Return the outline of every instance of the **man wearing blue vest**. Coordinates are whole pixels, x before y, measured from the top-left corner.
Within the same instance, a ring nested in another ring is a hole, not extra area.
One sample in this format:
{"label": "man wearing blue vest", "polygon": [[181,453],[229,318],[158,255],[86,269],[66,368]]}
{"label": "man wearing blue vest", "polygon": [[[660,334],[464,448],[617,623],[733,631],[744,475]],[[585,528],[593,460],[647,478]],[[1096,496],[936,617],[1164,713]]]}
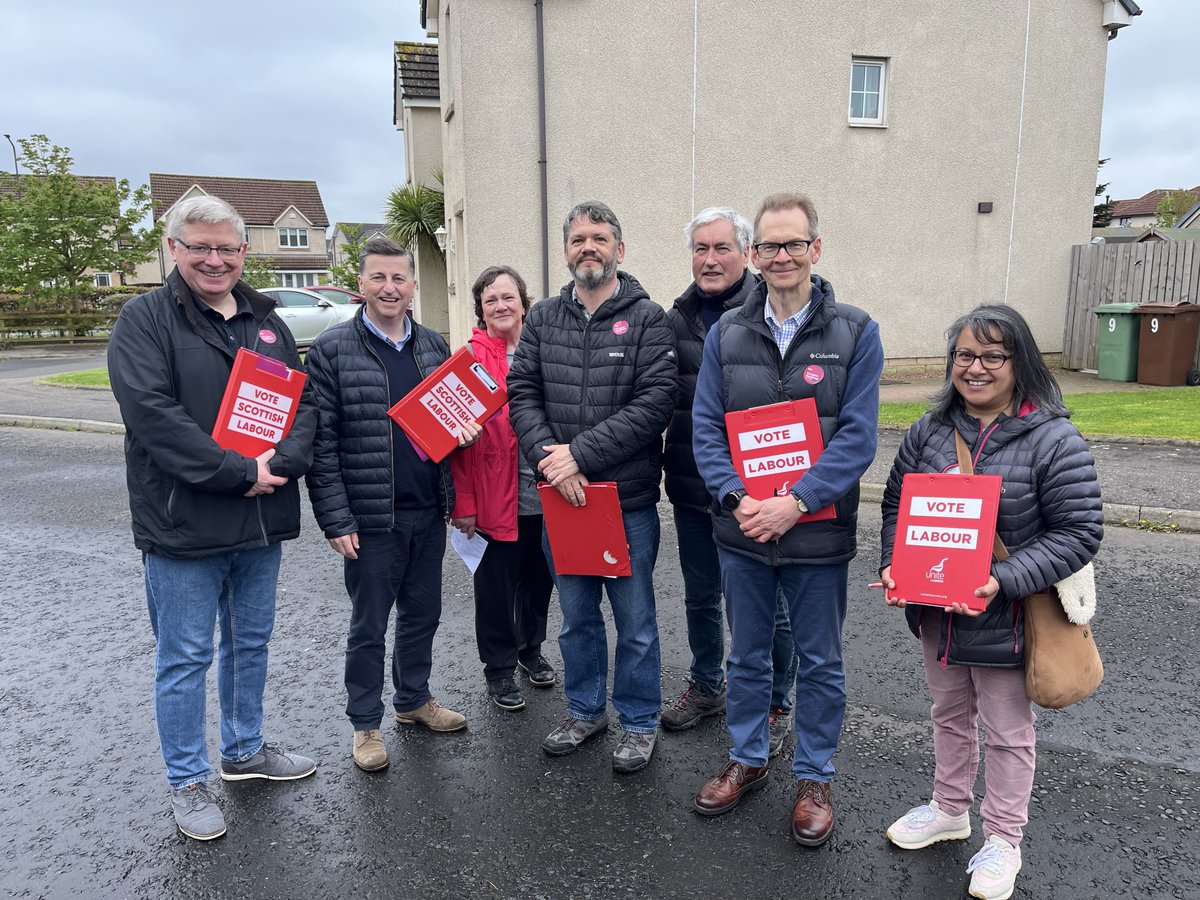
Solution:
{"label": "man wearing blue vest", "polygon": [[[878,384],[884,357],[876,323],[862,310],[836,302],[831,283],[811,272],[822,251],[814,204],[801,194],[776,194],[764,200],[755,220],[751,259],[765,279],[740,308],[726,312],[706,338],[693,409],[693,447],[698,470],[714,500],[713,524],[732,639],[727,665],[727,722],[732,744],[728,763],[696,793],[695,808],[701,815],[716,816],[734,809],[745,793],[766,783],[772,676],[772,644],[777,590],[782,590],[789,609],[798,661],[794,711],[797,736],[792,768],[798,790],[792,817],[792,837],[803,846],[818,846],[827,840],[835,822],[829,786],[846,703],[841,633],[846,610],[848,564],[855,554],[859,479],[875,457],[878,416]],[[725,413],[800,398],[815,400],[825,449],[820,458],[785,495],[760,501],[749,497],[732,462],[725,425]],[[836,519],[796,524],[800,514],[836,505]]]}

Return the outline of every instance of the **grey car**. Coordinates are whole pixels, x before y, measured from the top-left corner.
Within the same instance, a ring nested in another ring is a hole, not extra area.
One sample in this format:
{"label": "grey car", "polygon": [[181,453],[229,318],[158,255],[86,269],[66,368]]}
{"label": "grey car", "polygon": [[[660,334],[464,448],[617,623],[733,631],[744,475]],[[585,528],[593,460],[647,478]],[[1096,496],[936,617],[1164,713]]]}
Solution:
{"label": "grey car", "polygon": [[292,333],[298,348],[305,349],[311,345],[318,335],[331,326],[354,317],[359,304],[338,303],[307,289],[276,287],[263,289],[259,292],[277,301],[278,305],[276,312],[284,321]]}

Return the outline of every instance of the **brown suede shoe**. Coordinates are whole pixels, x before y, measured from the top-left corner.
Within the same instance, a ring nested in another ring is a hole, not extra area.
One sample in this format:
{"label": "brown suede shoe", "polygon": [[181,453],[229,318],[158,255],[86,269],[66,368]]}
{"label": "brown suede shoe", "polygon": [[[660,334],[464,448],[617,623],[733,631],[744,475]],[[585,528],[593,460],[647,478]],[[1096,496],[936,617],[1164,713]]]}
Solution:
{"label": "brown suede shoe", "polygon": [[467,719],[461,714],[443,707],[432,697],[423,705],[413,710],[402,712],[397,711],[396,716],[397,722],[402,725],[421,724],[435,732],[454,732],[467,728]]}
{"label": "brown suede shoe", "polygon": [[368,730],[356,730],[354,734],[352,755],[355,765],[363,771],[372,772],[386,768],[389,764],[388,752],[383,742],[380,729],[370,729]]}
{"label": "brown suede shoe", "polygon": [[801,845],[814,847],[822,844],[829,838],[834,822],[834,814],[831,801],[831,788],[829,783],[805,779],[797,780],[798,792],[792,818],[792,833],[795,840]]}
{"label": "brown suede shoe", "polygon": [[768,766],[756,767],[733,761],[729,761],[716,776],[704,784],[695,797],[694,808],[700,814],[706,816],[720,816],[736,807],[744,794],[765,784],[768,771]]}

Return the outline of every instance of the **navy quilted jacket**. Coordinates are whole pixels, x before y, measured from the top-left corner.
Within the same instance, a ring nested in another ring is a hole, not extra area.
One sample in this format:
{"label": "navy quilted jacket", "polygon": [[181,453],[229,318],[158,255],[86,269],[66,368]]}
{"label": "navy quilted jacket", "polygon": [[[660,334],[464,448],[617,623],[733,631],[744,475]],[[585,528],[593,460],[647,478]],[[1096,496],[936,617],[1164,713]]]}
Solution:
{"label": "navy quilted jacket", "polygon": [[980,617],[946,614],[934,607],[906,606],[909,625],[916,635],[921,627],[941,627],[938,658],[952,664],[1016,668],[1024,664],[1024,635],[1021,598],[1044,589],[1082,568],[1097,552],[1103,533],[1103,514],[1094,461],[1082,436],[1067,418],[1035,410],[1016,418],[1003,415],[985,429],[962,409],[951,412],[949,421],[939,421],[929,413],[910,428],[896,456],[884,493],[881,568],[890,565],[903,475],[911,472],[932,473],[958,470],[953,428],[957,429],[971,449],[975,472],[1003,477],[997,529],[1012,555],[1003,562],[993,562],[992,571],[1001,589]]}

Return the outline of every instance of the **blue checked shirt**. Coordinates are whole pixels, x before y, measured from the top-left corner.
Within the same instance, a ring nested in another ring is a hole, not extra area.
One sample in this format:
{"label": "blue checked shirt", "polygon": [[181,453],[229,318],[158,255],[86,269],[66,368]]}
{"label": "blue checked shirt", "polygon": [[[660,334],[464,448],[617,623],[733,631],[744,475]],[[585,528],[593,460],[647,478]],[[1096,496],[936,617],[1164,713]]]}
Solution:
{"label": "blue checked shirt", "polygon": [[784,357],[790,344],[814,310],[815,302],[821,298],[815,291],[808,304],[799,311],[786,319],[781,323],[776,321],[769,298],[764,305],[764,315],[765,321],[772,333],[782,358]]}

